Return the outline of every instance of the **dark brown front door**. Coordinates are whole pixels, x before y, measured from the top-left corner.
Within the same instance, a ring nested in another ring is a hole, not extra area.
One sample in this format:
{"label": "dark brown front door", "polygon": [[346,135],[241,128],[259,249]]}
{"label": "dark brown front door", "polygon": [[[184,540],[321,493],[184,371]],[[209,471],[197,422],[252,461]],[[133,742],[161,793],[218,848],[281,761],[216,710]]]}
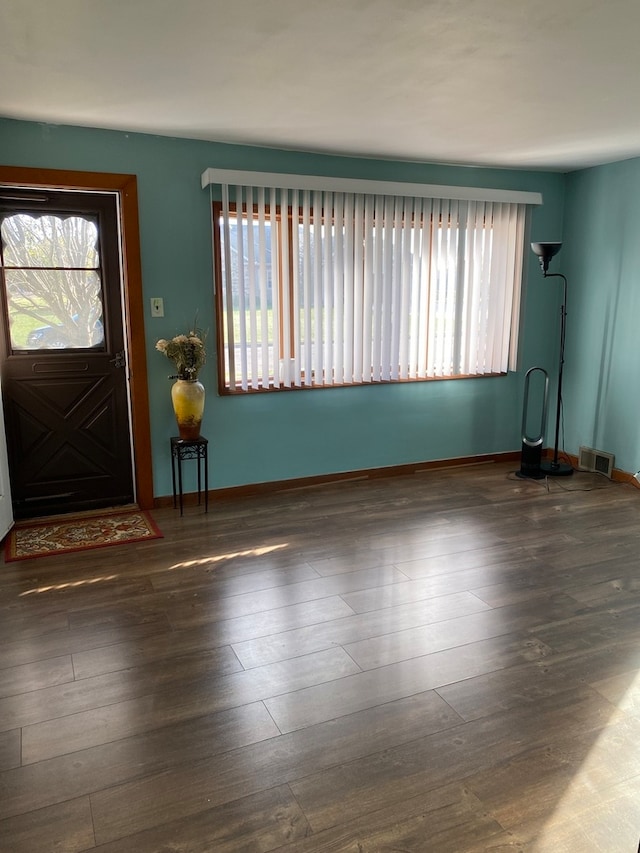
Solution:
{"label": "dark brown front door", "polygon": [[118,201],[117,194],[0,189],[0,257],[3,354],[2,387],[14,514],[23,517],[128,503],[134,500],[124,332],[123,328]]}

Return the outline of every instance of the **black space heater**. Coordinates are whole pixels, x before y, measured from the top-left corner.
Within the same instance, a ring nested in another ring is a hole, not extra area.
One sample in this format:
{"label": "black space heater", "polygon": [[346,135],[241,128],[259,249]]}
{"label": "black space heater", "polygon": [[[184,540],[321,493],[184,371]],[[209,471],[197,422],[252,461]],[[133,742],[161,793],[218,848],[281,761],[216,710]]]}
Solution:
{"label": "black space heater", "polygon": [[[541,464],[544,436],[544,431],[547,420],[549,376],[543,368],[533,367],[526,372],[525,379],[522,424],[522,440],[521,463],[520,471],[515,473],[519,478],[542,479],[547,475],[541,468]],[[538,389],[536,403],[540,405],[540,419],[537,432],[533,435],[529,434],[531,426],[529,416],[529,408],[531,400],[531,377],[538,372],[541,376],[537,378],[545,377],[542,386]]]}

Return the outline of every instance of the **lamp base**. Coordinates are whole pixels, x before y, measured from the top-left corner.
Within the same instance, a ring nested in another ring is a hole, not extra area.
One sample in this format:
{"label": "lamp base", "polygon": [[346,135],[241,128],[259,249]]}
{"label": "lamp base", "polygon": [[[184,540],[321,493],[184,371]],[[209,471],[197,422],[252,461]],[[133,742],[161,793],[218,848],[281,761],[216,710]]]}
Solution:
{"label": "lamp base", "polygon": [[547,460],[543,460],[540,465],[540,468],[544,475],[549,476],[568,476],[573,474],[573,467],[568,464],[559,462],[557,463]]}

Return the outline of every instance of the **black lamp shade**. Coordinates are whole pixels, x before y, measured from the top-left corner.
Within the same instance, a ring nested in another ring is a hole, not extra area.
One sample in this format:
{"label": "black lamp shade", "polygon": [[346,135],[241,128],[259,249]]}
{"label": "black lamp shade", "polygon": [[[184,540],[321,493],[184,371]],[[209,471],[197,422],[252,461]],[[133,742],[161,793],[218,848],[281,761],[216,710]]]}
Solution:
{"label": "black lamp shade", "polygon": [[532,250],[539,258],[541,268],[544,274],[548,271],[549,262],[560,250],[562,246],[562,242],[548,242],[544,243],[540,242],[533,242],[531,245]]}

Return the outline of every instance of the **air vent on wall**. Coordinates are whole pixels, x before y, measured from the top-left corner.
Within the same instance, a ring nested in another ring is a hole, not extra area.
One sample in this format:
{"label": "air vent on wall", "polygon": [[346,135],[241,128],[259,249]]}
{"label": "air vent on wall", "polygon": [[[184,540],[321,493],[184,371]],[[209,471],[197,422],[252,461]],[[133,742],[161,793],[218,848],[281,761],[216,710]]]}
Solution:
{"label": "air vent on wall", "polygon": [[580,470],[601,473],[611,479],[614,465],[614,455],[587,447],[579,447],[579,453],[578,466]]}

